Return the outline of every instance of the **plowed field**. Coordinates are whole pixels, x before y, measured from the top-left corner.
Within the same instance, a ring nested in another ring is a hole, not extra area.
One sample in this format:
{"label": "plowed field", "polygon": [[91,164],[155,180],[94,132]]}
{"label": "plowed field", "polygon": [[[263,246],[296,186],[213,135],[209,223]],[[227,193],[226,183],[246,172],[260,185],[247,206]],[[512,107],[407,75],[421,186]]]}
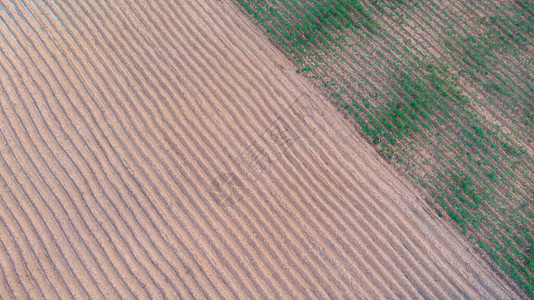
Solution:
{"label": "plowed field", "polygon": [[210,0],[193,1],[69,0],[1,0],[0,9],[0,298],[232,298],[439,298],[519,298],[524,296],[516,285],[488,264],[446,219],[440,219],[424,200],[425,195],[387,163],[312,84],[295,72],[295,67],[269,40],[266,34],[234,2]]}

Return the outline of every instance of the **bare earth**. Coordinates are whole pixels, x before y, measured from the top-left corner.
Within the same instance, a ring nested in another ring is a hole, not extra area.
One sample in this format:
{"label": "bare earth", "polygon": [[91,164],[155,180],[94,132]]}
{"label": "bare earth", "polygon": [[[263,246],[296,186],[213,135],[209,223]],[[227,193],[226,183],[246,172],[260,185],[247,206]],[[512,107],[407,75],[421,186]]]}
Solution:
{"label": "bare earth", "polygon": [[113,0],[12,1],[0,0],[0,285],[0,298],[231,298],[406,298],[475,299],[524,297],[515,285],[496,273],[452,225],[436,216],[425,202],[423,194],[383,160],[317,90],[295,72],[295,68],[231,0],[155,0],[147,1]]}

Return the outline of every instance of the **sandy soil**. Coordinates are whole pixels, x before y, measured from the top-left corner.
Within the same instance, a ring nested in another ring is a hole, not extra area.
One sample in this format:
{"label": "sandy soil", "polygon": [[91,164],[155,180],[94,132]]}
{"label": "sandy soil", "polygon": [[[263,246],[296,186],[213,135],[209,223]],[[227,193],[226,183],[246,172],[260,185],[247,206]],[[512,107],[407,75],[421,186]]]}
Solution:
{"label": "sandy soil", "polygon": [[382,160],[342,116],[306,81],[297,75],[293,66],[233,2],[222,0],[184,1],[75,0],[11,1],[0,1],[0,211],[0,298],[320,298],[521,298],[516,286],[497,275],[451,225],[432,214],[421,193]]}

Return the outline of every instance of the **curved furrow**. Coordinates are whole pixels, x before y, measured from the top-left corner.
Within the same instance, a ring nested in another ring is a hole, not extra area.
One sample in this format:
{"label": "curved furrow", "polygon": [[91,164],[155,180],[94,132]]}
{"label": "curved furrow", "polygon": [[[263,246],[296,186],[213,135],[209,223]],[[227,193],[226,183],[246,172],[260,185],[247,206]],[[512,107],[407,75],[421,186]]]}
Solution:
{"label": "curved furrow", "polygon": [[[67,263],[65,257],[73,257],[73,256],[70,250],[67,256],[59,246],[58,246],[60,242],[66,244],[63,239],[56,240],[53,233],[57,231],[56,229],[50,231],[50,227],[44,221],[43,215],[39,211],[37,207],[41,205],[31,202],[25,201],[20,204],[22,213],[28,220],[30,215],[36,214],[39,218],[40,224],[33,225],[36,231],[37,236],[42,237],[44,247],[39,247],[42,251],[46,251],[51,258],[55,258],[54,261],[59,262],[63,262],[64,265],[55,266],[59,273],[66,274],[73,277],[67,277],[69,284],[69,286],[80,290],[71,293],[80,298],[79,292],[85,295],[89,294],[81,284],[79,273],[75,274],[71,265]],[[14,191],[14,195],[19,197],[16,199],[26,199],[30,198],[28,193],[17,176],[15,176],[14,172],[11,172],[11,179],[2,178],[10,186],[15,186],[19,188]],[[13,162],[10,158],[8,163],[2,154],[0,158],[2,161],[2,165],[9,170],[22,170],[21,164],[17,161]],[[2,132],[2,137],[4,141],[10,141],[6,139],[4,134]],[[3,147],[2,153],[7,153],[8,150]],[[14,164],[18,167],[15,168],[9,167]],[[33,214],[28,212],[34,210]],[[51,216],[50,213],[44,216]],[[23,184],[27,185],[26,180]],[[20,172],[25,175],[24,171]],[[39,198],[38,196],[34,196],[35,198]],[[51,212],[49,208],[47,212]],[[34,190],[36,188],[29,188]]]}
{"label": "curved furrow", "polygon": [[[8,120],[7,123],[11,130],[11,131],[14,135],[14,137],[18,140],[16,141],[21,141],[20,140],[15,132],[9,121],[9,119],[6,120]],[[17,120],[19,124],[23,124],[21,120],[20,115],[15,113],[14,115],[17,116]],[[23,150],[24,151],[17,151],[17,153],[23,153],[27,154],[27,152]],[[5,112],[4,107],[2,107],[5,117],[6,116],[8,115]],[[34,164],[30,161],[34,167],[35,168],[32,169],[36,171],[37,169]],[[6,143],[6,147],[7,145],[10,149],[11,147],[8,145],[13,143]],[[18,143],[18,146],[22,147],[24,149],[25,147],[19,146],[22,144]],[[3,82],[7,82],[9,80],[3,80]],[[11,85],[11,87],[14,87],[16,85]],[[25,129],[25,133],[27,136],[27,132]],[[26,155],[26,157],[31,157],[27,155]],[[42,176],[40,176],[38,177],[42,178]],[[3,70],[5,72],[4,67]],[[34,183],[31,184],[34,186],[36,186],[32,184]],[[12,78],[10,77],[9,77],[7,78]]]}
{"label": "curved furrow", "polygon": [[[43,242],[42,238],[38,237],[37,232],[33,224],[29,222],[26,213],[22,211],[18,203],[14,204],[14,196],[7,187],[7,183],[2,179],[5,188],[2,191],[4,197],[2,200],[3,212],[7,213],[14,224],[16,230],[11,231],[18,236],[19,243],[23,243],[22,247],[15,241],[17,249],[17,253],[29,253],[23,257],[24,260],[34,258],[30,263],[25,262],[25,265],[34,263],[41,273],[36,276],[42,276],[47,283],[44,288],[49,291],[48,296],[54,294],[59,297],[59,293],[72,295],[70,291],[67,287],[64,279],[59,272],[56,266],[52,264],[50,255]],[[34,249],[44,248],[44,251],[38,252],[43,256],[41,261],[38,258]],[[25,216],[23,220],[19,220],[21,216]],[[60,293],[55,285],[59,285]],[[7,219],[9,217],[3,216]],[[30,232],[26,228],[29,228]]]}
{"label": "curved furrow", "polygon": [[[58,300],[59,293],[66,294],[70,293],[57,270],[50,270],[49,257],[46,253],[39,253],[42,259],[49,261],[44,263],[40,262],[35,250],[27,236],[24,229],[20,225],[19,221],[12,214],[19,209],[9,209],[13,206],[9,203],[13,202],[13,195],[7,188],[2,191],[6,198],[0,198],[3,209],[0,218],[4,224],[3,228],[7,231],[2,239],[8,241],[7,234],[12,241],[16,250],[14,256],[21,256],[19,260],[22,261],[25,270],[29,270],[28,275],[37,285],[36,287],[39,291],[40,298],[48,298],[53,295]],[[54,280],[55,284],[58,280],[60,285],[60,293],[52,283]],[[16,276],[20,283],[20,278],[17,274]],[[36,233],[33,230],[32,236]],[[10,258],[8,261],[13,264]],[[9,200],[4,199],[9,197]],[[29,225],[30,229],[33,226]],[[3,178],[1,178],[4,183]]]}
{"label": "curved furrow", "polygon": [[[134,244],[138,243],[137,239],[135,239],[136,241],[136,243],[131,244],[126,248],[128,249],[132,248],[132,245],[136,245]],[[115,206],[113,206],[113,210],[115,211],[117,210]],[[100,187],[100,191],[101,190],[104,188]],[[100,208],[100,212],[101,211],[104,209]],[[167,277],[166,281],[169,281]],[[84,161],[83,157],[81,160]],[[106,214],[105,211],[104,214]],[[117,231],[119,230],[114,230]],[[138,259],[140,258],[135,258]],[[127,230],[126,232],[128,232]]]}
{"label": "curved furrow", "polygon": [[[15,241],[11,232],[8,228],[1,215],[0,216],[0,240],[4,242],[0,244],[0,274],[2,275],[0,278],[0,284],[3,286],[7,286],[7,290],[1,289],[0,294],[4,300],[11,297],[24,298],[30,298],[30,294],[34,297],[44,297],[40,284],[38,285],[32,273],[32,270],[21,257],[21,253],[20,249]],[[19,272],[26,272],[27,277],[31,277],[31,284],[21,280],[21,278],[26,276],[19,274]],[[32,285],[33,284],[35,288],[26,286],[28,284]],[[38,293],[31,292],[37,288]],[[10,253],[14,254],[15,258],[13,259]],[[7,243],[11,239],[13,243]],[[4,201],[1,198],[0,201]]]}
{"label": "curved furrow", "polygon": [[109,237],[108,238],[109,240]]}
{"label": "curved furrow", "polygon": [[[102,208],[99,208],[95,210],[95,208],[93,208],[89,210],[96,211],[102,211]],[[109,240],[109,236],[105,237]],[[100,221],[98,222],[102,223],[102,221]],[[79,168],[77,171],[79,172]],[[71,173],[72,175],[72,172],[68,172]],[[32,98],[30,97],[29,97],[27,98]],[[102,188],[99,189],[102,190]],[[130,249],[128,248],[127,248],[125,249]],[[86,179],[85,181],[87,181]],[[91,186],[90,188],[92,188]],[[92,192],[91,193],[92,195]]]}
{"label": "curved furrow", "polygon": [[[139,182],[138,182],[133,186],[138,186],[139,184]],[[145,195],[144,193],[145,196],[143,197],[147,197],[146,193]],[[124,163],[122,163],[122,164],[124,168]],[[162,234],[157,234],[160,235]]]}

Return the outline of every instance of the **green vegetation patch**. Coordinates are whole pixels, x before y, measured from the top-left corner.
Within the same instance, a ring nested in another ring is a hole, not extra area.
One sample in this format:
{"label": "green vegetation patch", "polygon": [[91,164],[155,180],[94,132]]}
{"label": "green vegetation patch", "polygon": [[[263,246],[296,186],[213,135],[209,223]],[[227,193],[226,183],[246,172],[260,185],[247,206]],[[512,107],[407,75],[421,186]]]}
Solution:
{"label": "green vegetation patch", "polygon": [[533,236],[534,222],[534,161],[527,148],[533,142],[534,108],[533,44],[534,40],[534,5],[532,1],[519,0],[504,2],[494,0],[480,1],[474,6],[466,0],[459,0],[450,5],[443,5],[443,1],[387,0],[237,0],[269,33],[274,41],[301,67],[296,71],[315,80],[330,96],[330,100],[353,116],[360,130],[383,156],[402,169],[428,192],[434,200],[431,204],[440,215],[452,219],[461,231],[482,249],[534,299],[534,240]]}
{"label": "green vegetation patch", "polygon": [[304,52],[307,47],[316,46],[334,38],[335,34],[339,31],[350,26],[365,26],[369,28],[373,28],[374,21],[359,0],[337,0],[333,1],[323,0],[286,0],[279,3],[275,1],[259,0],[238,0],[243,7],[258,20],[280,45],[284,45],[286,50],[293,51]]}

